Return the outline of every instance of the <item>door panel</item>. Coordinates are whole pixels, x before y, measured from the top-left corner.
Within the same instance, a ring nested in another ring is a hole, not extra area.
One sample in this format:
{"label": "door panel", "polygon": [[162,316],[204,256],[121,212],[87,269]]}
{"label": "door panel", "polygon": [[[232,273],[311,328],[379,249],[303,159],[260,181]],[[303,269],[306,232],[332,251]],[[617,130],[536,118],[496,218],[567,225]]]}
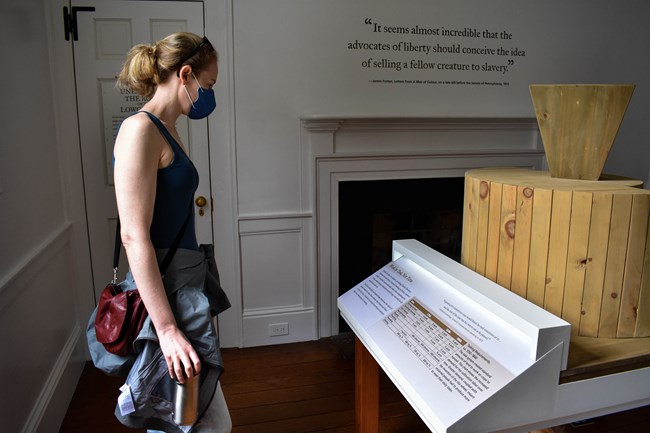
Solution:
{"label": "door panel", "polygon": [[[190,31],[200,35],[204,33],[203,2],[141,1],[102,1],[79,2],[79,6],[94,6],[96,11],[77,13],[79,39],[73,42],[82,158],[92,263],[96,295],[100,292],[112,276],[112,255],[117,213],[114,194],[112,162],[113,144],[121,121],[139,109],[146,101],[138,95],[115,86],[115,78],[120,70],[126,54],[133,45],[140,43],[149,44],[177,31]],[[207,119],[190,121],[185,116],[180,116],[177,129],[198,171],[201,180],[196,196],[207,197],[203,212],[196,208],[196,229],[199,243],[212,243],[212,224]],[[120,270],[122,276],[127,266],[126,256],[122,255]]]}

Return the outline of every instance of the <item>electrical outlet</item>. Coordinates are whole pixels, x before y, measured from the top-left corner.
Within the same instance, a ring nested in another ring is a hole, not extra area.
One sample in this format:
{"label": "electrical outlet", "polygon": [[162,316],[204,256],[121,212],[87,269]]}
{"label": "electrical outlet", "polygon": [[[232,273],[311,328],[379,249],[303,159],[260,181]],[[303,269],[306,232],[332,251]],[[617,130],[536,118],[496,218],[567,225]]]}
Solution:
{"label": "electrical outlet", "polygon": [[289,333],[289,326],[288,322],[285,322],[281,323],[269,324],[269,336],[275,336],[288,335]]}

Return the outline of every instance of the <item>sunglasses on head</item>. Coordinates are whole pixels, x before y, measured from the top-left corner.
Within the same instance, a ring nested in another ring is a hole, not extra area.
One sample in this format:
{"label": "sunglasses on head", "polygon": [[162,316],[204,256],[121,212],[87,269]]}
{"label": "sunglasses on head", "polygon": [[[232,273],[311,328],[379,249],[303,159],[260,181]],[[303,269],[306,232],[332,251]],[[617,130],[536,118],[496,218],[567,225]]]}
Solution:
{"label": "sunglasses on head", "polygon": [[204,36],[202,40],[191,53],[182,59],[177,70],[177,77],[179,76],[180,68],[190,59],[194,56],[206,45],[212,46],[210,42],[207,37]]}

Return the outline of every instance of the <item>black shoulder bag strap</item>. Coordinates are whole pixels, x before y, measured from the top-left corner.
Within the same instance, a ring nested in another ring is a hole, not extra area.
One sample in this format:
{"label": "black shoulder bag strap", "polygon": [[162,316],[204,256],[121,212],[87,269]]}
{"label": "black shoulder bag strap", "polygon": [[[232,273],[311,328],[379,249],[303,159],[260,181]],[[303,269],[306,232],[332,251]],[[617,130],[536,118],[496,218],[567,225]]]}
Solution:
{"label": "black shoulder bag strap", "polygon": [[[191,202],[185,219],[176,236],[173,242],[159,266],[160,272],[163,277],[176,252],[178,246],[187,226],[191,216],[192,202]],[[117,272],[119,261],[121,245],[120,226],[120,220],[118,215],[116,228],[115,243],[113,261],[113,284],[117,284]]]}

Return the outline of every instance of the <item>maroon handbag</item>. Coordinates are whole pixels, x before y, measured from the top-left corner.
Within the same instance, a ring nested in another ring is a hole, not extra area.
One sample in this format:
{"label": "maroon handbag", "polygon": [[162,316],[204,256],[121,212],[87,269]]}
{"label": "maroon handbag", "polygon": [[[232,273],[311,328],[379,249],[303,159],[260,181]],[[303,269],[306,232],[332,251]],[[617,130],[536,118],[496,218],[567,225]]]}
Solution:
{"label": "maroon handbag", "polygon": [[[95,321],[95,332],[97,341],[101,343],[108,352],[121,356],[127,356],[134,352],[133,343],[141,330],[148,313],[137,289],[129,290],[123,290],[117,282],[117,271],[121,245],[119,217],[117,223],[113,264],[113,279],[102,291],[99,299]],[[159,267],[163,276],[175,253],[191,215],[191,206],[187,216],[174,241]]]}
{"label": "maroon handbag", "polygon": [[103,290],[100,296],[95,323],[96,340],[103,344],[107,351],[120,356],[128,356],[133,350],[133,342],[142,328],[148,313],[137,289],[123,291],[119,284],[110,282]]}

